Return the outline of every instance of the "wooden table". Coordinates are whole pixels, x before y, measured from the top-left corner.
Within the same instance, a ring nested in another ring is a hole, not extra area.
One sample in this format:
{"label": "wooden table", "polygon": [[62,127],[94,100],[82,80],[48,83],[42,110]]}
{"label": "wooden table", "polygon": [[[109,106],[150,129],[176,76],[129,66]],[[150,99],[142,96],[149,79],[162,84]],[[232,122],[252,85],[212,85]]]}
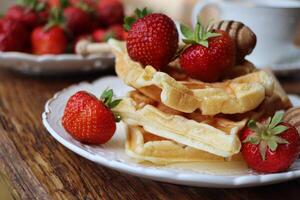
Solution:
{"label": "wooden table", "polygon": [[[5,71],[0,71],[0,193],[7,192],[9,196],[15,199],[126,199],[141,199],[145,200],[166,199],[251,199],[300,199],[300,179],[280,184],[256,188],[234,189],[212,189],[180,186],[152,181],[131,176],[100,166],[77,155],[65,148],[49,135],[41,123],[41,116],[46,100],[52,97],[54,93],[71,84],[87,79],[92,80],[100,76],[99,74],[87,77],[75,78],[41,78],[25,76]],[[283,81],[285,87],[288,92],[300,94],[300,80]]]}

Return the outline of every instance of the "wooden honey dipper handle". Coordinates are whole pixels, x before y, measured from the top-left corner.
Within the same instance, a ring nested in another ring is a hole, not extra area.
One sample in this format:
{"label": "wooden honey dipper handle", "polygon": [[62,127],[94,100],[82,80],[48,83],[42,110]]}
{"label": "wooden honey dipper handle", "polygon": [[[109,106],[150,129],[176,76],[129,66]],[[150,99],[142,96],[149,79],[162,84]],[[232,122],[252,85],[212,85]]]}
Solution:
{"label": "wooden honey dipper handle", "polygon": [[300,107],[293,107],[286,111],[285,115],[284,116],[284,121],[285,121],[296,127],[296,128],[300,134]]}
{"label": "wooden honey dipper handle", "polygon": [[86,56],[87,55],[93,54],[110,53],[111,51],[111,50],[110,46],[106,43],[93,43],[88,40],[82,40],[78,42],[76,46],[76,53],[82,55]]}
{"label": "wooden honey dipper handle", "polygon": [[241,22],[235,21],[220,21],[215,23],[211,24],[209,28],[214,29],[219,29],[227,32],[233,40],[235,44],[237,53],[236,56],[236,64],[241,64],[244,60],[245,56],[250,54],[252,52],[256,45],[256,40],[257,42],[256,36],[252,30]]}

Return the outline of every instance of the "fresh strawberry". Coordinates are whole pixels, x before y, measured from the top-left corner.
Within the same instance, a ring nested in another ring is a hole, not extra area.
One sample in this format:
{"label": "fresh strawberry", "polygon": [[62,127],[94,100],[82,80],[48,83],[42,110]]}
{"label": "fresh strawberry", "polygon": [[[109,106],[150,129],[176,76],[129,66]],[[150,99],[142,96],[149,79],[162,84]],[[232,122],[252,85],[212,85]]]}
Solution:
{"label": "fresh strawberry", "polygon": [[66,22],[66,26],[67,28],[72,34],[77,35],[88,31],[90,27],[90,19],[91,21],[89,14],[81,9],[76,7],[66,7],[68,8],[64,9],[64,15]]}
{"label": "fresh strawberry", "polygon": [[102,29],[100,28],[95,30],[92,34],[93,38],[94,41],[99,42],[107,42],[110,38],[114,38],[120,40],[124,40],[126,36],[125,35],[126,33],[124,29],[121,25],[114,25],[107,29],[108,30]]}
{"label": "fresh strawberry", "polygon": [[195,31],[193,31],[189,28],[181,24],[181,30],[186,39],[184,39],[184,42],[189,45],[183,51],[180,57],[180,64],[186,74],[193,78],[198,79],[202,81],[208,82],[212,82],[217,81],[224,71],[234,65],[236,52],[235,48],[234,43],[230,37],[227,33],[221,30],[210,31],[203,28],[199,22],[198,22],[195,28]]}
{"label": "fresh strawberry", "polygon": [[143,11],[137,9],[135,13],[139,18],[135,21],[134,17],[129,17],[125,18],[125,24],[124,26],[128,31],[126,42],[128,53],[131,58],[132,59],[139,62],[145,66],[147,65],[151,65],[157,69],[159,69],[165,66],[172,60],[176,53],[178,46],[178,32],[176,28],[175,23],[167,16],[163,14],[149,14],[146,9],[142,10]]}
{"label": "fresh strawberry", "polygon": [[284,171],[288,169],[291,165],[297,158],[299,154],[300,150],[300,137],[298,132],[295,127],[289,124],[282,121],[283,116],[284,112],[277,112],[272,119],[269,118],[260,122],[256,122],[252,120],[249,121],[248,126],[243,132],[241,138],[243,142],[241,151],[244,159],[249,167],[258,172],[268,173],[272,173]]}
{"label": "fresh strawberry", "polygon": [[24,51],[28,48],[29,44],[28,45],[29,38],[29,34],[25,26],[21,23],[17,21],[11,19],[3,18],[4,19],[0,19],[0,51]]}
{"label": "fresh strawberry", "polygon": [[127,34],[122,25],[113,25],[110,27],[109,28],[107,32],[111,35],[111,38],[114,38],[119,40],[123,40],[125,39]]}
{"label": "fresh strawberry", "polygon": [[106,40],[106,30],[104,29],[98,28],[100,29],[96,29],[92,34],[92,37],[95,42],[106,42],[107,38]]}
{"label": "fresh strawberry", "polygon": [[14,5],[9,8],[6,13],[5,17],[11,19],[16,20],[23,23],[29,28],[31,29],[45,22],[47,18],[47,12],[45,9],[45,3],[41,2],[37,0],[21,0],[19,5]]}
{"label": "fresh strawberry", "polygon": [[47,54],[61,54],[65,52],[67,48],[67,38],[65,34],[65,32],[63,28],[61,28],[62,18],[63,20],[62,15],[60,10],[58,9],[52,9],[51,16],[51,18],[49,22],[46,26],[42,26],[35,28],[31,34],[31,41],[32,49],[33,53],[38,55]]}
{"label": "fresh strawberry", "polygon": [[53,26],[47,29],[43,27],[39,27],[35,28],[31,35],[32,46],[32,50],[34,54],[40,55],[47,54],[61,54],[65,52],[67,47],[67,40],[64,31],[61,27],[57,26]]}
{"label": "fresh strawberry", "polygon": [[118,0],[100,0],[98,4],[98,16],[101,24],[105,24],[103,25],[108,26],[115,24],[121,24],[123,23],[124,15],[124,8],[122,3]]}
{"label": "fresh strawberry", "polygon": [[76,139],[81,142],[91,144],[103,144],[110,140],[114,133],[116,129],[116,121],[120,120],[119,116],[115,115],[110,109],[118,105],[121,100],[112,100],[113,96],[113,90],[106,90],[102,95],[100,100],[91,94],[84,91],[80,91],[70,97],[65,108],[64,113],[62,120],[62,124],[65,129]]}

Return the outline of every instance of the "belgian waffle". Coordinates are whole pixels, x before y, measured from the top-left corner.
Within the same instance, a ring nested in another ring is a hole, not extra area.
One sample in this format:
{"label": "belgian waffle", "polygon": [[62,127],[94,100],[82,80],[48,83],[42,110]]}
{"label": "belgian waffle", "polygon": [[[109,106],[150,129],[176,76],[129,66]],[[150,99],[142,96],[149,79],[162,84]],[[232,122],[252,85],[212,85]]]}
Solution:
{"label": "belgian waffle", "polygon": [[[222,82],[209,84],[194,80],[182,81],[178,81],[165,72],[158,72],[152,66],[147,66],[144,68],[138,63],[131,60],[128,55],[124,43],[114,40],[110,40],[110,44],[113,48],[116,56],[116,71],[119,77],[128,85],[133,87],[147,95],[147,88],[152,87],[152,90],[157,90],[149,95],[158,94],[162,103],[171,108],[186,113],[191,113],[199,109],[203,115],[215,115],[220,113],[227,114],[245,113],[246,112],[255,109],[258,105],[262,103],[266,96],[272,96],[274,88],[274,82],[273,78],[263,71],[259,71]],[[158,99],[157,96],[153,98]]]}
{"label": "belgian waffle", "polygon": [[157,136],[146,131],[142,127],[138,126],[128,126],[127,136],[126,143],[126,153],[139,162],[147,161],[153,163],[161,165],[180,162],[221,162],[242,161],[242,158],[240,154],[238,154],[230,158],[225,159],[225,158],[208,153],[173,141],[162,137]]}

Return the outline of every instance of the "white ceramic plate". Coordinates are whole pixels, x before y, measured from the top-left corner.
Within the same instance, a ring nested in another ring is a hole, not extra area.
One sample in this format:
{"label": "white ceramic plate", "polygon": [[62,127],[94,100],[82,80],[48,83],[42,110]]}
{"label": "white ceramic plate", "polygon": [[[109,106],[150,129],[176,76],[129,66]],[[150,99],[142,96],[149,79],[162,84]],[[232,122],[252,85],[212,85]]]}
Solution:
{"label": "white ceramic plate", "polygon": [[43,55],[39,56],[31,54],[18,52],[0,52],[0,68],[6,68],[18,71],[23,73],[35,75],[41,75],[39,74],[48,75],[55,75],[73,73],[86,72],[100,70],[106,70],[114,67],[114,57],[111,53],[107,52],[101,52],[96,55],[92,55],[85,57],[80,55],[72,54],[50,55]]}
{"label": "white ceramic plate", "polygon": [[[52,136],[63,145],[72,151],[92,161],[113,169],[137,176],[159,181],[185,185],[206,187],[227,188],[234,188],[255,186],[271,184],[286,181],[300,177],[300,159],[295,163],[288,172],[272,174],[256,174],[247,170],[247,171],[240,174],[233,174],[219,175],[204,171],[200,172],[185,168],[167,167],[162,167],[146,165],[136,163],[127,156],[124,151],[125,133],[125,125],[121,123],[118,124],[117,130],[113,138],[107,144],[99,146],[84,145],[74,139],[65,131],[60,122],[63,114],[64,108],[69,97],[79,90],[86,90],[98,96],[108,87],[113,89],[118,97],[124,95],[131,89],[122,83],[117,77],[104,77],[92,83],[86,83],[86,82],[71,86],[58,93],[45,104],[45,111],[42,116],[44,125]],[[294,95],[290,97],[296,107],[300,105],[300,98]]]}

